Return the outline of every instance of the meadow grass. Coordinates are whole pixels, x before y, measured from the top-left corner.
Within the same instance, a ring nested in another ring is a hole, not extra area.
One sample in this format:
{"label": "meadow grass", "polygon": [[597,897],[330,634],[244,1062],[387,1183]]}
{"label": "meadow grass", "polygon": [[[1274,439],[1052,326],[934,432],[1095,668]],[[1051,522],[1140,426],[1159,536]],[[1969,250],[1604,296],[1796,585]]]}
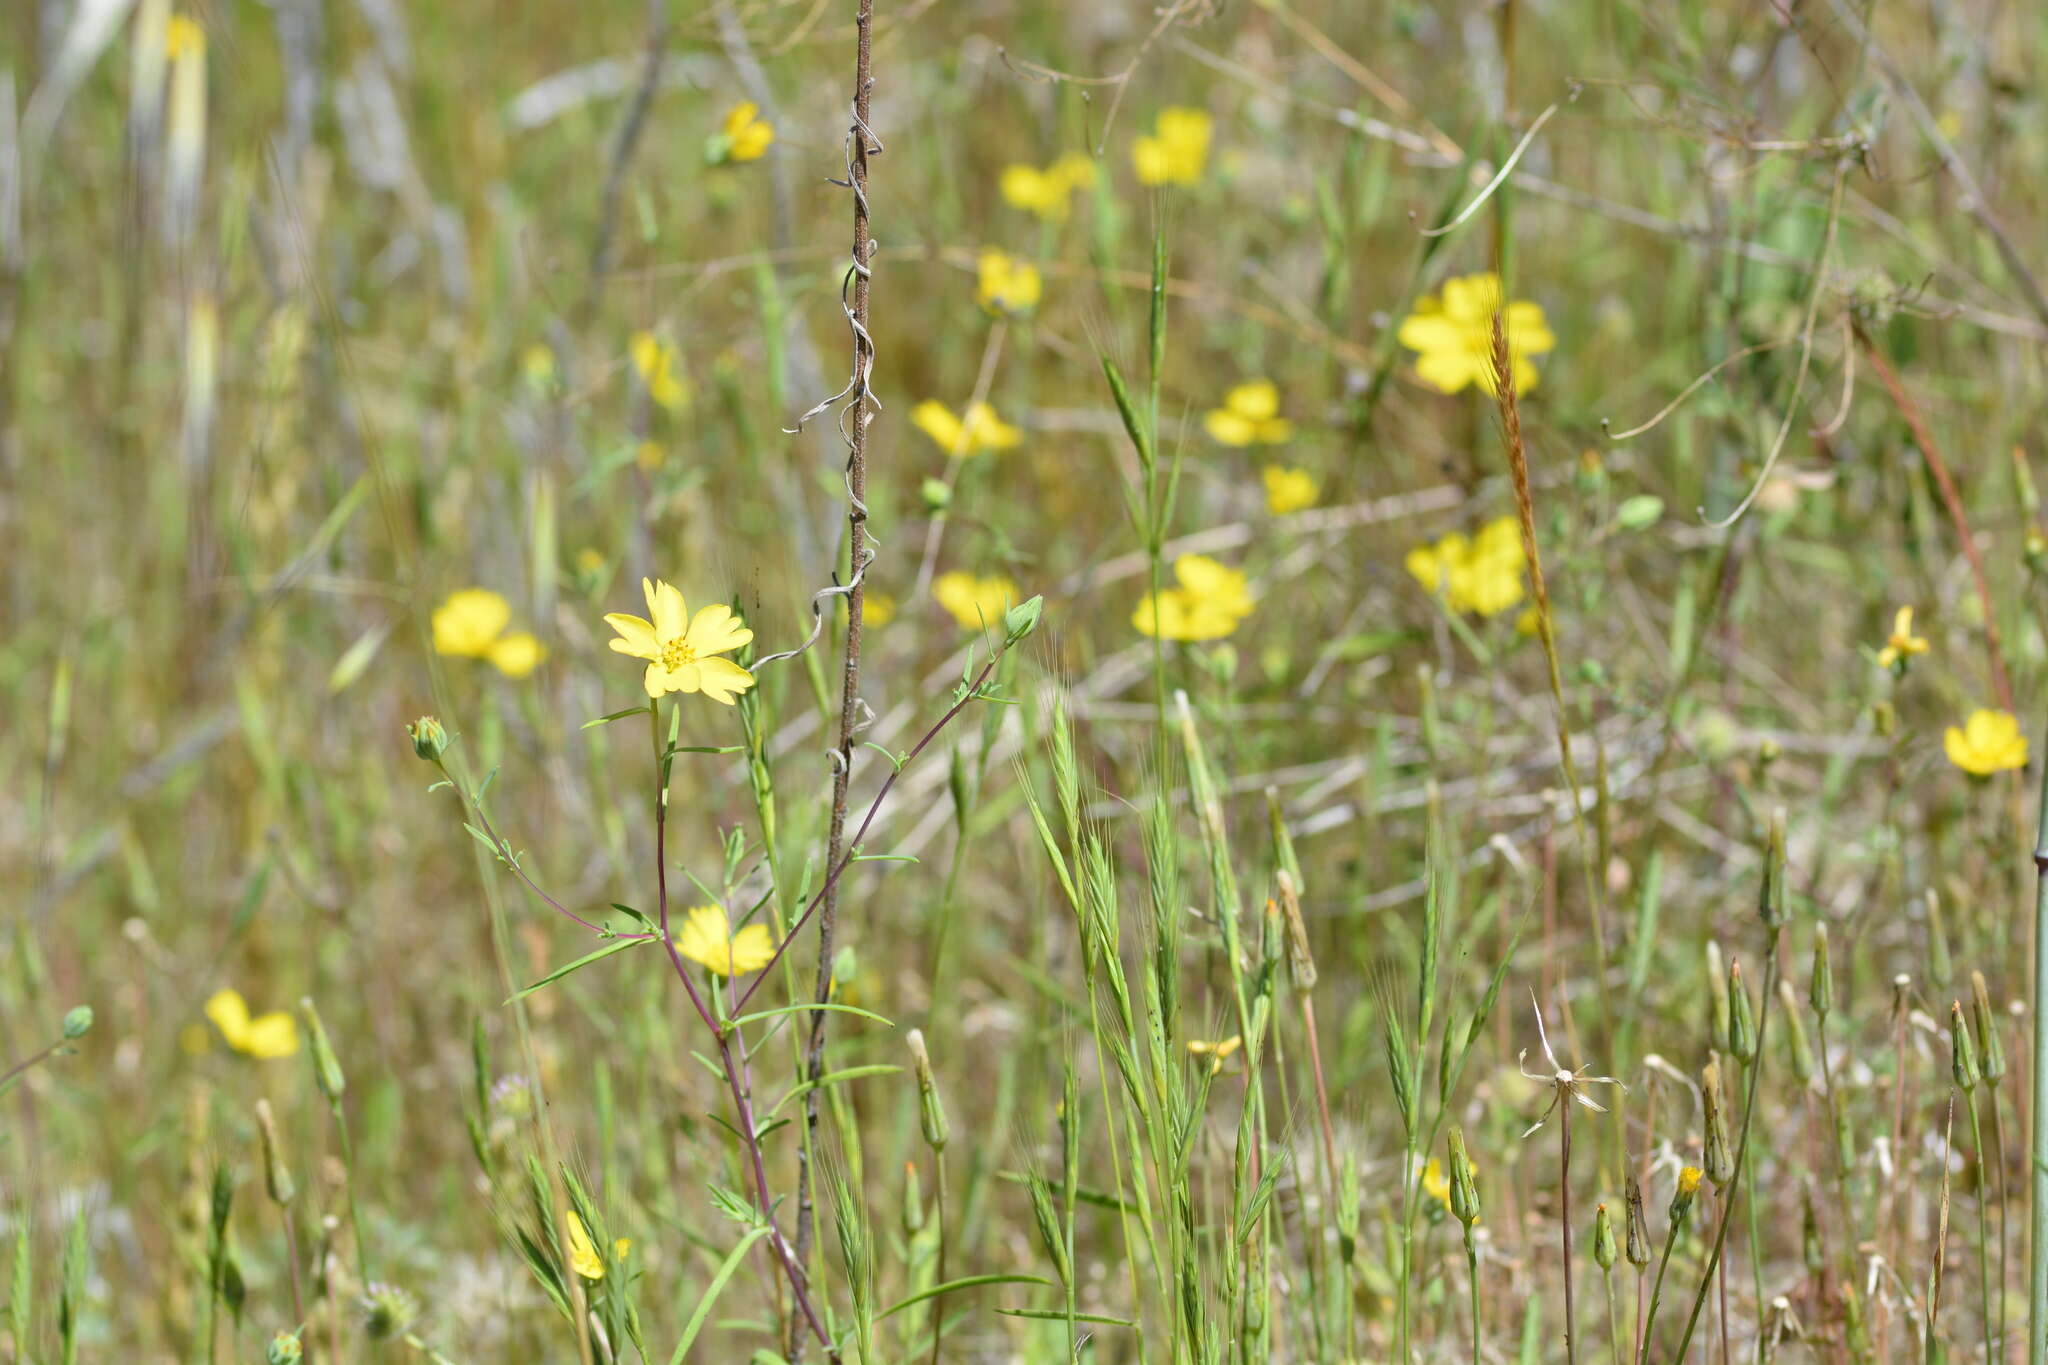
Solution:
{"label": "meadow grass", "polygon": [[6,1362],[295,1360],[1421,1362],[2048,1360],[2048,1044],[2035,1023],[2048,964],[2048,522],[2041,510],[2048,23],[2024,5],[1489,4],[620,2],[535,6],[52,0],[0,18],[0,763],[0,1349]]}

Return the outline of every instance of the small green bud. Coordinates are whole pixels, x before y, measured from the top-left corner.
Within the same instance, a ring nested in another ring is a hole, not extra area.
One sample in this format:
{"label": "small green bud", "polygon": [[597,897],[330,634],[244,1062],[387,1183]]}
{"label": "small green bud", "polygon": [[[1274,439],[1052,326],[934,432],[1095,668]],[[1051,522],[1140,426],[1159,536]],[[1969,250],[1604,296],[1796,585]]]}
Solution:
{"label": "small green bud", "polygon": [[1625,499],[1616,510],[1615,521],[1617,528],[1626,531],[1637,531],[1645,528],[1657,521],[1664,511],[1664,501],[1655,495],[1639,494]]}
{"label": "small green bud", "polygon": [[296,1196],[295,1182],[283,1155],[282,1146],[271,1107],[267,1099],[258,1098],[255,1105],[255,1116],[258,1127],[265,1169],[267,1191],[273,1202],[280,1206],[288,1206]]}
{"label": "small green bud", "polygon": [[365,1288],[363,1304],[366,1334],[374,1340],[390,1340],[403,1336],[419,1315],[418,1299],[404,1289],[384,1283],[373,1282]]}
{"label": "small green bud", "polygon": [[1734,1174],[1734,1160],[1729,1146],[1719,1061],[1710,1061],[1702,1072],[1702,1090],[1705,1114],[1703,1167],[1705,1175],[1720,1189],[1726,1189]]}
{"label": "small green bud", "polygon": [[2001,1038],[1996,1016],[1992,1009],[1984,976],[1980,971],[1973,970],[1971,974],[1973,1002],[1973,1017],[1981,1053],[1981,1073],[1984,1078],[1995,1083],[2003,1078],[2006,1070]]}
{"label": "small green bud", "polygon": [[1742,980],[1739,962],[1732,962],[1729,967],[1728,982],[1729,1004],[1729,1052],[1746,1065],[1755,1060],[1757,1048],[1757,1033],[1752,1003]]}
{"label": "small green bud", "polygon": [[1833,980],[1830,959],[1829,931],[1825,921],[1816,922],[1812,966],[1808,999],[1816,1014],[1824,1021],[1833,1007]]}
{"label": "small green bud", "polygon": [[914,1071],[920,1094],[920,1119],[923,1136],[928,1146],[936,1152],[943,1151],[949,1141],[949,1128],[942,1101],[939,1095],[924,1036],[920,1029],[912,1029],[906,1037],[913,1059]]}
{"label": "small green bud", "polygon": [[1035,631],[1042,617],[1044,604],[1042,595],[1035,595],[1029,599],[1010,608],[1006,613],[1004,624],[1007,644],[1013,645],[1022,641]]}
{"label": "small green bud", "polygon": [[62,1017],[62,1037],[68,1041],[75,1041],[90,1031],[94,1021],[94,1012],[89,1005],[80,1005],[72,1008]]}
{"label": "small green bud", "polygon": [[1709,1050],[1730,1051],[1731,1003],[1723,959],[1717,943],[1709,939],[1705,946],[1707,972],[1712,1013]]}
{"label": "small green bud", "polygon": [[446,730],[437,718],[427,715],[406,726],[406,731],[412,742],[416,755],[423,760],[438,763],[448,747],[449,740]]}
{"label": "small green bud", "polygon": [[303,1349],[298,1333],[279,1331],[266,1348],[266,1365],[296,1365],[303,1359]]}
{"label": "small green bud", "polygon": [[1468,1233],[1480,1216],[1480,1205],[1473,1165],[1467,1152],[1461,1126],[1453,1125],[1448,1135],[1450,1200],[1451,1212],[1465,1227]]}
{"label": "small green bud", "polygon": [[1951,1002],[1952,1077],[1955,1085],[1967,1093],[1973,1091],[1979,1079],[1979,1071],[1976,1051],[1959,1002]]}
{"label": "small green bud", "polygon": [[346,1088],[346,1081],[317,1009],[310,997],[303,997],[300,1002],[300,1011],[306,1023],[310,1041],[310,1051],[314,1062],[317,1082],[323,1094],[331,1104],[338,1103]]}
{"label": "small green bud", "polygon": [[1815,1073],[1815,1062],[1809,1046],[1796,993],[1789,982],[1779,979],[1778,991],[1786,1026],[1785,1035],[1790,1067],[1801,1088],[1810,1087]]}
{"label": "small green bud", "polygon": [[1617,1241],[1612,1218],[1605,1202],[1596,1205],[1593,1248],[1594,1259],[1604,1272],[1610,1270],[1618,1259]]}
{"label": "small green bud", "polygon": [[1777,929],[1784,921],[1787,827],[1787,817],[1783,806],[1773,810],[1770,816],[1766,840],[1765,865],[1759,904],[1761,918],[1767,928]]}
{"label": "small green bud", "polygon": [[914,1237],[923,1227],[925,1214],[919,1174],[915,1162],[905,1161],[905,1180],[901,1218],[903,1232],[906,1238]]}
{"label": "small green bud", "polygon": [[953,489],[941,479],[928,477],[920,483],[920,494],[925,510],[934,513],[942,512],[949,508],[953,498]]}

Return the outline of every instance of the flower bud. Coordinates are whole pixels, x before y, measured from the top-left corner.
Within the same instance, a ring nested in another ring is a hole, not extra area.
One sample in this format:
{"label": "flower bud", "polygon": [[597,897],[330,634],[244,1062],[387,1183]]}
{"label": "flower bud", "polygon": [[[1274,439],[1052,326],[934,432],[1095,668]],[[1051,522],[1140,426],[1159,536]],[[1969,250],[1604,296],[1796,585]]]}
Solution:
{"label": "flower bud", "polygon": [[1681,1170],[1672,1202],[1667,1215],[1674,1225],[1681,1223],[1689,1213],[1694,1202],[1703,1173],[1700,1167],[1687,1165]]}
{"label": "flower bud", "polygon": [[1710,1061],[1702,1072],[1702,1089],[1705,1117],[1704,1153],[1703,1158],[1704,1173],[1718,1188],[1725,1189],[1732,1179],[1734,1172],[1734,1162],[1728,1139],[1726,1120],[1724,1114],[1719,1061]]}
{"label": "flower bud", "polygon": [[1450,1212],[1469,1230],[1480,1218],[1480,1206],[1473,1166],[1467,1152],[1461,1127],[1453,1125],[1448,1136],[1449,1156]]}
{"label": "flower bud", "polygon": [[1006,612],[1004,621],[1006,644],[1015,645],[1031,635],[1036,629],[1041,619],[1044,606],[1042,595],[1035,595],[1029,599],[1012,607]]}
{"label": "flower bud", "polygon": [[366,1333],[373,1340],[390,1340],[403,1336],[419,1316],[418,1300],[403,1288],[379,1282],[373,1282],[366,1286],[363,1307]]}
{"label": "flower bud", "polygon": [[906,1038],[912,1054],[915,1075],[920,1094],[920,1119],[924,1139],[933,1152],[943,1151],[949,1139],[948,1121],[938,1091],[922,1030],[912,1029]]}
{"label": "flower bud", "polygon": [[1812,972],[1809,989],[1809,1001],[1818,1016],[1824,1021],[1833,1006],[1833,980],[1830,959],[1829,932],[1825,921],[1818,921],[1815,926]]}
{"label": "flower bud", "polygon": [[94,1020],[94,1012],[89,1005],[79,1005],[67,1011],[62,1020],[62,1037],[67,1041],[74,1041],[84,1036],[92,1027]]}
{"label": "flower bud", "polygon": [[1741,975],[1739,961],[1730,964],[1728,979],[1729,1009],[1728,1043],[1730,1053],[1745,1064],[1755,1061],[1757,1046],[1757,1033],[1753,1008]]}
{"label": "flower bud", "polygon": [[914,1162],[905,1161],[905,1181],[901,1219],[903,1232],[906,1238],[914,1237],[923,1227],[925,1214],[918,1171]]}
{"label": "flower bud", "polygon": [[1784,923],[1784,884],[1786,872],[1786,813],[1783,807],[1777,807],[1771,813],[1766,840],[1765,865],[1759,905],[1761,918],[1767,928],[1776,929]]}
{"label": "flower bud", "polygon": [[267,1099],[259,1098],[255,1105],[255,1116],[259,1132],[265,1170],[267,1191],[273,1202],[280,1206],[288,1206],[296,1195],[295,1181],[285,1161],[272,1109]]}
{"label": "flower bud", "polygon": [[953,489],[941,479],[926,477],[920,485],[920,496],[926,511],[935,513],[944,511],[949,508],[953,498]]}
{"label": "flower bud", "polygon": [[1981,1073],[1984,1078],[1995,1083],[2003,1078],[2006,1069],[2001,1039],[1996,1017],[1992,1009],[1985,980],[1980,970],[1971,972],[1973,1001],[1973,1017],[1981,1054]]}
{"label": "flower bud", "polygon": [[279,1331],[266,1348],[266,1365],[295,1365],[303,1359],[303,1349],[298,1333]]}
{"label": "flower bud", "polygon": [[1593,1248],[1594,1259],[1604,1272],[1610,1270],[1618,1258],[1616,1235],[1607,1205],[1603,1202],[1596,1206]]}
{"label": "flower bud", "polygon": [[1716,1051],[1728,1051],[1730,1042],[1731,1006],[1723,960],[1717,943],[1709,939],[1705,947],[1708,982],[1712,1012],[1709,1048]]}
{"label": "flower bud", "polygon": [[330,1104],[338,1103],[346,1088],[345,1076],[340,1067],[317,1009],[310,997],[303,997],[300,1002],[300,1011],[306,1022],[310,1039],[310,1050],[315,1064],[317,1084]]}
{"label": "flower bud", "polygon": [[1778,992],[1785,1021],[1785,1035],[1790,1067],[1796,1080],[1803,1089],[1810,1086],[1815,1074],[1815,1062],[1808,1043],[1796,993],[1789,982],[1779,979]]}
{"label": "flower bud", "polygon": [[1297,992],[1305,995],[1314,989],[1318,979],[1318,973],[1312,954],[1294,879],[1283,867],[1276,876],[1279,905],[1285,920],[1288,966],[1292,985]]}
{"label": "flower bud", "polygon": [[1951,1014],[1952,1076],[1955,1085],[1966,1093],[1973,1091],[1979,1079],[1979,1071],[1976,1051],[1959,1002],[1952,1002]]}
{"label": "flower bud", "polygon": [[427,715],[406,726],[406,731],[412,742],[416,755],[423,760],[438,763],[447,749],[449,741],[446,730],[437,718]]}

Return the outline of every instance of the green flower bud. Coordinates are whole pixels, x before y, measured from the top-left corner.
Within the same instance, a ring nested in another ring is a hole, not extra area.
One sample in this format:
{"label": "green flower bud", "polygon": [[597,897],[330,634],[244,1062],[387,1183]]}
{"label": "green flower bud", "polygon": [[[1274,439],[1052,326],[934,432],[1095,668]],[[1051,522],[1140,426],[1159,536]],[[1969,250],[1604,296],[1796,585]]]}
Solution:
{"label": "green flower bud", "polygon": [[1473,1165],[1467,1152],[1461,1127],[1453,1125],[1448,1136],[1450,1200],[1451,1213],[1469,1230],[1480,1218],[1480,1205]]}
{"label": "green flower bud", "polygon": [[1759,903],[1760,915],[1766,927],[1776,929],[1784,923],[1786,844],[1786,813],[1782,806],[1771,812],[1766,841],[1765,868]]}
{"label": "green flower bud", "polygon": [[1594,1259],[1604,1272],[1610,1270],[1618,1258],[1617,1241],[1612,1218],[1605,1202],[1596,1205],[1593,1248]]}
{"label": "green flower bud", "polygon": [[1980,970],[1971,972],[1973,1001],[1973,1017],[1981,1053],[1981,1073],[1984,1078],[1995,1083],[2003,1078],[2006,1070],[2001,1038],[1996,1017],[1992,1009],[1985,980]]}
{"label": "green flower bud", "polygon": [[411,739],[416,756],[426,761],[438,763],[448,747],[449,738],[445,729],[438,719],[430,715],[423,716],[406,727],[407,734]]}
{"label": "green flower bud", "polygon": [[923,1135],[928,1146],[935,1152],[943,1151],[949,1139],[948,1122],[937,1087],[922,1030],[911,1029],[906,1039],[912,1053],[915,1075],[920,1094],[920,1118]]}
{"label": "green flower bud", "polygon": [[279,1331],[266,1349],[266,1365],[296,1365],[303,1359],[303,1348],[298,1334]]}
{"label": "green flower bud", "polygon": [[68,1041],[74,1041],[84,1036],[92,1027],[94,1020],[94,1012],[89,1005],[79,1005],[67,1011],[62,1020],[62,1037]]}
{"label": "green flower bud", "polygon": [[1979,1071],[1976,1051],[1959,1002],[1951,1002],[1952,1077],[1955,1085],[1967,1093],[1973,1091],[1979,1079]]}
{"label": "green flower bud", "polygon": [[316,1080],[323,1094],[331,1104],[338,1103],[346,1088],[345,1078],[332,1047],[317,1008],[308,996],[300,1000],[300,1011],[306,1023],[310,1040],[310,1050],[315,1066]]}
{"label": "green flower bud", "polygon": [[905,1182],[901,1218],[903,1231],[906,1238],[914,1237],[924,1226],[924,1210],[919,1173],[914,1162],[905,1161]]}
{"label": "green flower bud", "polygon": [[1706,964],[1712,1013],[1709,1049],[1719,1051],[1730,1051],[1731,1003],[1728,990],[1727,976],[1718,944],[1710,940],[1705,946]]}
{"label": "green flower bud", "polygon": [[920,483],[920,494],[925,510],[935,513],[948,509],[953,499],[953,489],[941,479],[927,477]]}
{"label": "green flower bud", "polygon": [[1816,922],[1812,969],[1809,990],[1809,1001],[1818,1016],[1824,1021],[1833,1006],[1833,980],[1830,959],[1829,930],[1825,921]]}
{"label": "green flower bud", "polygon": [[1786,1026],[1784,1032],[1791,1070],[1802,1089],[1810,1086],[1815,1074],[1815,1064],[1805,1031],[1797,996],[1790,983],[1781,979],[1778,983],[1778,991]]}
{"label": "green flower bud", "polygon": [[1042,595],[1035,595],[1029,599],[1010,608],[1004,617],[1006,644],[1013,645],[1022,641],[1035,631],[1042,617],[1044,604]]}
{"label": "green flower bud", "polygon": [[1719,1061],[1710,1061],[1702,1072],[1702,1089],[1705,1114],[1704,1155],[1703,1159],[1704,1173],[1718,1188],[1725,1189],[1734,1176],[1734,1162],[1728,1139],[1727,1126],[1724,1114]]}
{"label": "green flower bud", "polygon": [[257,1099],[255,1106],[255,1117],[258,1126],[265,1169],[267,1191],[272,1201],[280,1206],[288,1206],[296,1196],[295,1182],[283,1155],[282,1146],[271,1107],[267,1099]]}
{"label": "green flower bud", "polygon": [[1728,1051],[1745,1064],[1755,1061],[1757,1046],[1757,1033],[1753,1008],[1741,975],[1739,961],[1730,965],[1728,977],[1729,1010]]}

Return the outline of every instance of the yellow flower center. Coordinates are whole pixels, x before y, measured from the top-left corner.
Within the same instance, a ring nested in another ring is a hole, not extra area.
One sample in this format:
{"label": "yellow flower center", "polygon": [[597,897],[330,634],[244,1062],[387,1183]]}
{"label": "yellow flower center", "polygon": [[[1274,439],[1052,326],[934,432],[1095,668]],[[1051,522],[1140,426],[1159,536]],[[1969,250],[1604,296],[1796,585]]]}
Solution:
{"label": "yellow flower center", "polygon": [[686,665],[695,664],[698,660],[698,655],[685,638],[676,638],[660,643],[660,665],[665,671],[674,672]]}

